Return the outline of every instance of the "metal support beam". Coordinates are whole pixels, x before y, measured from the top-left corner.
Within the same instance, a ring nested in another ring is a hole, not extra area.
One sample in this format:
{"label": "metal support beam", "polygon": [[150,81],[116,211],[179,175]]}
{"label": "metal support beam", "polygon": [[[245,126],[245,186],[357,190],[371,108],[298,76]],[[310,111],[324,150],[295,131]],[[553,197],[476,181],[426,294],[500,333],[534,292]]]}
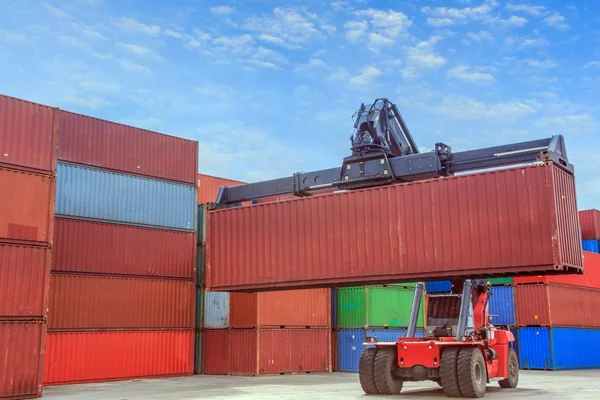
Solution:
{"label": "metal support beam", "polygon": [[416,331],[417,320],[420,308],[424,286],[424,282],[418,282],[415,288],[411,310],[409,320],[406,337],[409,338],[414,338]]}
{"label": "metal support beam", "polygon": [[469,307],[472,307],[471,298],[473,285],[472,280],[468,279],[464,281],[463,290],[461,298],[461,304],[459,317],[456,338],[457,341],[461,341],[466,332],[468,320],[470,313]]}

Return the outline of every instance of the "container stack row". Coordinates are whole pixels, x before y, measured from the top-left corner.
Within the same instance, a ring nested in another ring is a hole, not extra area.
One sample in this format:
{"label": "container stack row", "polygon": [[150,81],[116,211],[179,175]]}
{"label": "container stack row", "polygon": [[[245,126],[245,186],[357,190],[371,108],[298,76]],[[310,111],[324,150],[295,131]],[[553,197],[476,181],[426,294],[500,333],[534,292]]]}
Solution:
{"label": "container stack row", "polygon": [[191,141],[60,110],[59,115],[59,128],[54,251],[50,280],[48,328],[44,374],[44,384],[56,384],[192,374],[194,357],[196,234],[196,177],[198,161],[198,143]]}
{"label": "container stack row", "polygon": [[58,109],[0,95],[0,398],[34,398],[42,395],[42,378],[44,358],[44,343],[46,339],[49,277],[53,241],[56,161],[56,149],[58,129]]}

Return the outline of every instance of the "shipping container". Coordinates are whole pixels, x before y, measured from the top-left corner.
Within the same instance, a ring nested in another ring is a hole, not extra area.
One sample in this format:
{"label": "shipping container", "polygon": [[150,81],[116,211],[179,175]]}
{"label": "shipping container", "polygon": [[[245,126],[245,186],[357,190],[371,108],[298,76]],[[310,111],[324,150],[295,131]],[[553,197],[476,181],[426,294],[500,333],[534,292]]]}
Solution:
{"label": "shipping container", "polygon": [[11,322],[2,321],[0,325],[0,398],[25,398],[40,397],[42,393],[42,379],[44,356],[45,325],[41,321]]}
{"label": "shipping container", "polygon": [[229,325],[233,328],[274,327],[331,327],[331,290],[327,288],[316,289],[279,291],[256,293],[230,293],[230,310]]}
{"label": "shipping container", "polygon": [[505,277],[501,278],[494,278],[486,279],[484,280],[494,286],[499,286],[504,285],[506,286],[513,285],[514,281],[514,277]]}
{"label": "shipping container", "polygon": [[56,218],[53,253],[52,271],[142,276],[175,277],[193,280],[195,275],[195,233],[171,230],[157,229],[63,218]]}
{"label": "shipping container", "polygon": [[195,325],[196,329],[201,330],[199,329],[204,329],[204,310],[205,292],[203,288],[199,286],[196,286],[196,305],[195,303],[196,310]]}
{"label": "shipping container", "polygon": [[600,240],[598,239],[586,239],[588,240],[583,240],[582,247],[584,251],[587,251],[596,253],[600,253]]}
{"label": "shipping container", "polygon": [[58,151],[58,159],[74,163],[170,180],[195,185],[198,168],[198,142],[159,133],[61,110],[60,114],[60,137]]}
{"label": "shipping container", "polygon": [[[381,342],[395,342],[400,338],[405,337],[407,331],[403,329],[341,329],[336,333],[338,334],[337,343],[337,364],[340,372],[358,372],[359,363],[360,357],[364,349],[371,346],[367,346],[363,345],[367,336],[374,337]],[[424,333],[422,330],[417,330],[415,337],[423,337]]]}
{"label": "shipping container", "polygon": [[206,249],[203,245],[198,245],[196,249],[196,282],[198,286],[204,286],[205,276]]}
{"label": "shipping container", "polygon": [[515,277],[514,281],[515,284],[538,283],[553,283],[600,289],[600,254],[587,251],[583,251],[584,263],[584,274],[574,275],[547,275],[523,277]]}
{"label": "shipping container", "polygon": [[49,272],[51,260],[51,250],[46,248],[29,246],[0,244],[0,320],[29,319],[45,319],[47,315],[47,308],[49,281]]}
{"label": "shipping container", "polygon": [[8,241],[18,243],[41,245],[47,245],[52,241],[53,233],[53,218],[55,179],[51,176],[0,168],[0,227],[0,241],[4,242]]}
{"label": "shipping container", "polygon": [[592,289],[566,285],[550,284],[529,284],[515,286],[515,297],[516,321],[518,326],[558,326],[581,327],[600,327],[600,315],[598,311],[600,307],[600,289]]}
{"label": "shipping container", "polygon": [[331,356],[332,368],[332,372],[340,372],[338,362],[338,345],[339,331],[338,329],[334,329],[331,333],[331,350],[332,354]]}
{"label": "shipping container", "polygon": [[196,192],[195,186],[158,180],[74,165],[58,163],[55,214],[90,219],[184,230],[195,230],[197,206],[195,202]]}
{"label": "shipping container", "polygon": [[48,385],[72,383],[94,382],[165,376],[193,375],[194,361],[194,330],[162,330],[160,331],[103,331],[81,332],[48,332],[46,340],[46,351],[44,369],[44,384]]}
{"label": "shipping container", "polygon": [[600,340],[600,329],[593,329],[558,327],[553,328],[537,327],[518,328],[520,369],[550,370],[560,370],[579,369],[600,368],[600,346],[594,345],[582,346],[582,344],[597,344]]}
{"label": "shipping container", "polygon": [[203,174],[197,174],[198,200],[198,204],[201,204],[215,202],[219,191],[222,186],[236,186],[245,183],[240,181],[217,177],[209,175]]}
{"label": "shipping container", "polygon": [[210,212],[207,228],[207,288],[224,291],[269,288],[306,288],[360,284],[413,282],[419,279],[471,276],[475,274],[484,278],[528,274],[578,272],[582,269],[581,244],[573,176],[550,164],[546,164],[385,186]]}
{"label": "shipping container", "polygon": [[581,228],[581,235],[582,239],[600,239],[600,211],[595,209],[588,210],[583,210],[579,211],[579,216]]}
{"label": "shipping container", "polygon": [[0,165],[53,175],[56,168],[56,152],[58,125],[58,109],[3,95],[0,95]]}
{"label": "shipping container", "polygon": [[202,373],[202,341],[203,331],[198,328],[195,332],[195,342],[194,349],[195,347],[194,366],[194,374],[198,375]]}
{"label": "shipping container", "polygon": [[230,339],[231,339],[230,329],[211,329],[203,331],[202,350],[202,370],[203,374],[212,375],[227,375],[230,373],[231,359],[230,355],[231,349]]}
{"label": "shipping container", "polygon": [[513,286],[493,286],[490,288],[489,305],[489,310],[490,322],[495,325],[508,326],[516,326],[514,291]]}
{"label": "shipping container", "polygon": [[426,282],[425,289],[427,293],[443,293],[450,292],[451,290],[452,285],[450,281],[448,280],[444,280],[442,281],[432,281]]}
{"label": "shipping container", "polygon": [[208,210],[207,205],[198,205],[197,212],[197,238],[198,244],[202,244],[202,245],[206,243],[206,221]]}
{"label": "shipping container", "polygon": [[338,328],[338,323],[337,310],[338,306],[337,297],[337,289],[335,288],[331,288],[330,294],[331,298],[331,314],[330,319],[332,326],[332,328]]}
{"label": "shipping container", "polygon": [[207,329],[214,329],[229,328],[229,323],[230,299],[230,294],[227,292],[214,292],[206,291],[204,298],[204,327]]}
{"label": "shipping container", "polygon": [[[340,288],[337,292],[337,305],[338,327],[343,328],[388,327],[407,327],[414,296],[414,289],[409,289],[392,286],[383,287],[379,286],[355,287]],[[417,324],[418,327],[423,327],[424,319],[423,312],[425,302],[422,298]]]}
{"label": "shipping container", "polygon": [[57,330],[116,329],[187,328],[191,329],[195,327],[195,284],[190,281],[149,278],[134,278],[62,274],[51,276],[48,324],[48,329]]}

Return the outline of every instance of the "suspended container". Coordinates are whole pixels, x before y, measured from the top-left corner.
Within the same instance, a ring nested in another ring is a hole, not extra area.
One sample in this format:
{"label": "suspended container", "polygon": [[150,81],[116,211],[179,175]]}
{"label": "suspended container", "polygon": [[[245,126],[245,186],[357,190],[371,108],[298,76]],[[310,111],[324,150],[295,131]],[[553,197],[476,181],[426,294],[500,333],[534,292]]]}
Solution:
{"label": "suspended container", "polygon": [[588,210],[583,210],[579,211],[579,216],[581,228],[581,235],[582,239],[600,239],[600,211],[595,209]]}
{"label": "suspended container", "polygon": [[445,280],[441,281],[432,281],[426,282],[426,286],[425,288],[427,293],[447,293],[451,291],[451,287],[452,285],[450,281],[448,280]]}
{"label": "suspended container", "polygon": [[516,326],[514,291],[512,286],[494,286],[490,288],[491,295],[489,298],[489,308],[490,322],[495,325],[500,326]]}
{"label": "suspended container", "polygon": [[217,329],[228,328],[230,325],[229,319],[230,303],[230,294],[227,292],[213,292],[207,291],[204,295],[204,328],[209,329]]}

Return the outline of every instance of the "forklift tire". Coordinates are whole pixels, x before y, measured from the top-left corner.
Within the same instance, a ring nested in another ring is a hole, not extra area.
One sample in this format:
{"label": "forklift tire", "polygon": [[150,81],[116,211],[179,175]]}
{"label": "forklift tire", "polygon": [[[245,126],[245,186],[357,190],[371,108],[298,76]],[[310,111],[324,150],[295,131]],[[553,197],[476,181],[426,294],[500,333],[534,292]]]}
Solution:
{"label": "forklift tire", "polygon": [[458,358],[458,378],[461,391],[464,397],[473,398],[480,398],[485,395],[487,382],[487,375],[486,362],[480,349],[476,347],[465,347],[460,350]]}
{"label": "forklift tire", "polygon": [[440,368],[440,381],[445,394],[449,397],[461,397],[462,395],[459,384],[458,379],[457,367],[459,351],[459,347],[450,347],[443,349],[441,357]]}
{"label": "forklift tire", "polygon": [[501,388],[516,388],[518,384],[519,378],[519,364],[517,356],[515,350],[509,347],[508,356],[508,378],[501,380],[498,382]]}
{"label": "forklift tire", "polygon": [[389,395],[397,394],[401,392],[403,385],[403,380],[400,378],[395,376],[395,370],[398,365],[397,360],[397,351],[396,347],[388,347],[386,348],[380,348],[376,354],[374,370],[375,382],[377,389],[380,394]]}
{"label": "forklift tire", "polygon": [[361,386],[363,390],[366,394],[377,394],[379,393],[376,386],[374,375],[374,368],[376,355],[378,348],[365,348],[362,353],[359,362],[359,379]]}

